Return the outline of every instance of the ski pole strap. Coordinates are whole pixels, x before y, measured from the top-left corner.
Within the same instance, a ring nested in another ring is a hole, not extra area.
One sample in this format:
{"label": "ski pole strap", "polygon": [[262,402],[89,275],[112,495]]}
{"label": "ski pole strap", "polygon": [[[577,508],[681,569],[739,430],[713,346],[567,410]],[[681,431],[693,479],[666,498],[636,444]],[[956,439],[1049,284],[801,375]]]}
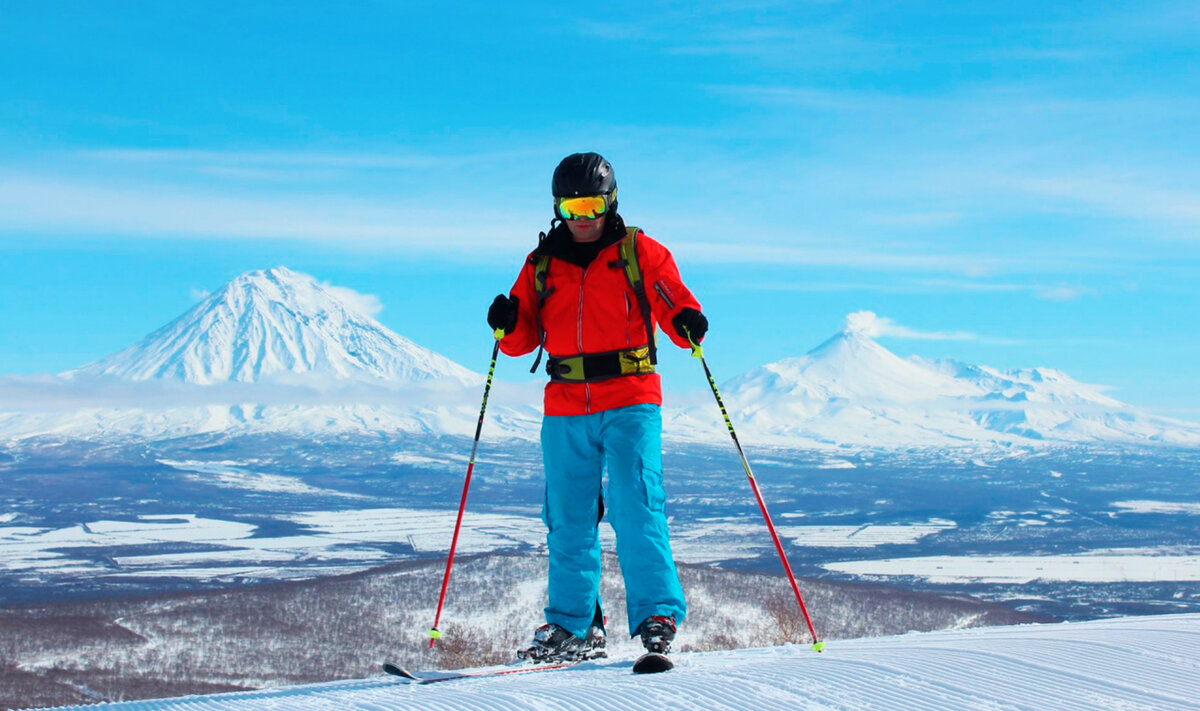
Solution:
{"label": "ski pole strap", "polygon": [[622,376],[652,374],[656,370],[650,359],[649,347],[644,346],[639,348],[592,354],[585,354],[563,357],[549,357],[546,368],[552,382],[594,382]]}

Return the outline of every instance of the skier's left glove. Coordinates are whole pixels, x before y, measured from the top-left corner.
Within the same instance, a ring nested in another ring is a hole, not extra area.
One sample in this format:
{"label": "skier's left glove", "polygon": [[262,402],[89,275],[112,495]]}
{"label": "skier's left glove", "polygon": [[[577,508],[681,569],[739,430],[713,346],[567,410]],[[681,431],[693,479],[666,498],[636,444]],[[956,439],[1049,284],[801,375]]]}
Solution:
{"label": "skier's left glove", "polygon": [[677,334],[686,339],[690,336],[694,342],[700,343],[708,329],[708,320],[702,313],[694,309],[685,307],[672,319],[672,324]]}

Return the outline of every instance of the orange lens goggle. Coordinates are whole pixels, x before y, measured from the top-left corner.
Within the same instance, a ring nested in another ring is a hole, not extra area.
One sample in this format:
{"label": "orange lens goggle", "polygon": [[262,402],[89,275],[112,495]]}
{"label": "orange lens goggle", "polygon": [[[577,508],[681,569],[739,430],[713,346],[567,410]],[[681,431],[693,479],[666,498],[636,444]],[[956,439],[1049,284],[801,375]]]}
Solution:
{"label": "orange lens goggle", "polygon": [[609,197],[605,195],[564,198],[556,198],[556,209],[560,217],[567,220],[585,220],[596,219],[604,215],[609,207]]}

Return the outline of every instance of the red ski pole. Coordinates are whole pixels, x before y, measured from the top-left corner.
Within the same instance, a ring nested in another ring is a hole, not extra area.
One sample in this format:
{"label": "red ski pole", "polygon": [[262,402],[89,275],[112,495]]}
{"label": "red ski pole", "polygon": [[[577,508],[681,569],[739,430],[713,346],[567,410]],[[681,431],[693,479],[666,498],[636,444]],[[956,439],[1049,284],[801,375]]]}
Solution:
{"label": "red ski pole", "polygon": [[429,648],[432,649],[436,640],[442,637],[439,626],[449,582],[469,489],[483,422],[498,356],[501,338],[505,335],[503,329],[497,329],[494,333],[495,340],[474,439],[463,487],[455,526],[442,583],[434,624],[427,634],[430,638]]}
{"label": "red ski pole", "polygon": [[818,652],[823,651],[824,643],[819,641],[808,611],[781,543],[771,519],[752,470],[736,434],[734,427],[721,398],[714,378],[704,358],[702,347],[692,340],[689,333],[688,339],[691,344],[693,357],[699,359],[738,453],[745,473],[748,479],[787,576],[813,640],[812,648]]}

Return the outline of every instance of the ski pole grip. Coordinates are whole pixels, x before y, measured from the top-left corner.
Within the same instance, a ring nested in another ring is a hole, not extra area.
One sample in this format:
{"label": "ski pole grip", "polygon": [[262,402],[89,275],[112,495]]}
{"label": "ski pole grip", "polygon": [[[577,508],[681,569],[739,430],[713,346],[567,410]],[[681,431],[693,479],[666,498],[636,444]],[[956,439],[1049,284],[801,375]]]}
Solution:
{"label": "ski pole grip", "polygon": [[493,336],[494,335],[495,340],[501,340],[506,334],[505,329],[495,329]]}
{"label": "ski pole grip", "polygon": [[684,331],[691,346],[692,350],[692,357],[697,358],[703,358],[703,349],[692,337],[689,329],[684,327]]}

